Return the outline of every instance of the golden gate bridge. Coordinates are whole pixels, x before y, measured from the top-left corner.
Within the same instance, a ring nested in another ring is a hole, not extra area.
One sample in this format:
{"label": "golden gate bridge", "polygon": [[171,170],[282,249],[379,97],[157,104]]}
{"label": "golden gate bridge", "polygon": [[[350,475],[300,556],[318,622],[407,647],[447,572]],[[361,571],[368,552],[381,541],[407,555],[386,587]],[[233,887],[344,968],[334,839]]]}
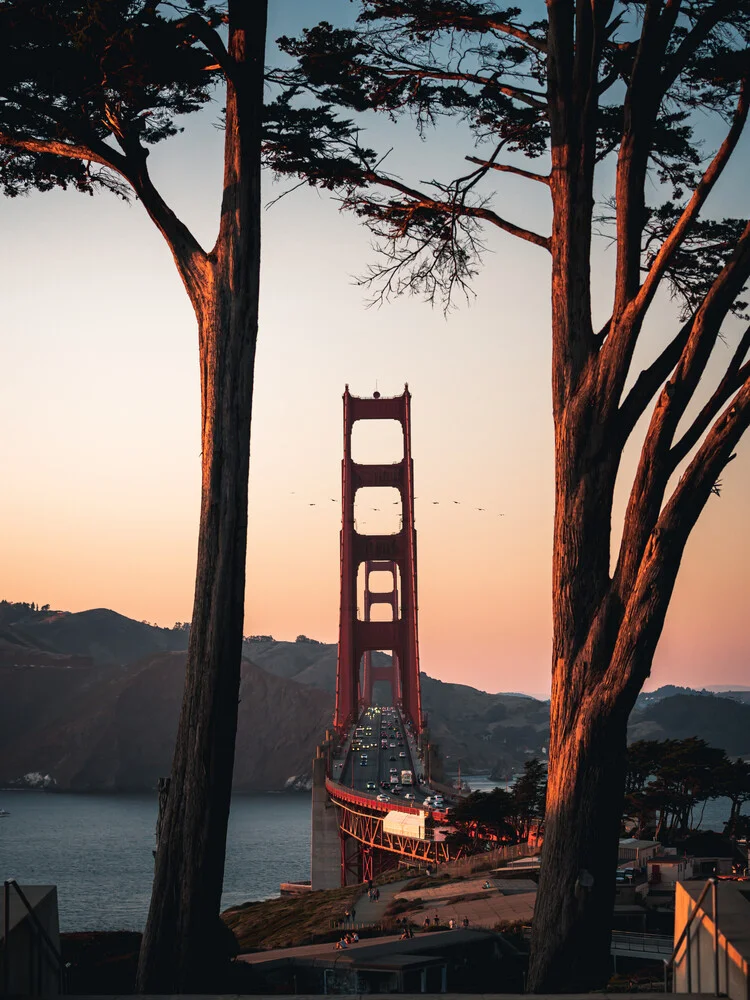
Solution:
{"label": "golden gate bridge", "polygon": [[[414,518],[414,487],[411,448],[411,398],[407,384],[399,397],[356,397],[346,388],[343,398],[344,450],[342,465],[341,590],[335,707],[333,725],[318,748],[313,765],[312,836],[312,889],[330,888],[369,880],[403,860],[426,864],[451,861],[466,850],[452,846],[440,829],[447,825],[451,790],[425,779],[425,724],[421,704],[418,633],[417,540]],[[399,422],[404,443],[401,459],[391,464],[362,464],[352,460],[352,428],[359,421],[389,420]],[[398,490],[401,505],[400,530],[390,534],[365,534],[355,526],[354,509],[358,490],[372,487]],[[390,650],[390,660],[375,655]],[[374,581],[385,579],[385,586],[373,587]]]}

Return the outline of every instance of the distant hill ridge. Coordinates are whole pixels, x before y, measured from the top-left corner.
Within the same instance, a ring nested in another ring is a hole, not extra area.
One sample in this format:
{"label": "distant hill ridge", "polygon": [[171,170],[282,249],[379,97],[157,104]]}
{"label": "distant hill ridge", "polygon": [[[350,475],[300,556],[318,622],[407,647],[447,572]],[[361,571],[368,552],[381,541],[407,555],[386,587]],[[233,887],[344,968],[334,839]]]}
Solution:
{"label": "distant hill ridge", "polygon": [[[72,613],[0,601],[0,783],[10,783],[33,771],[51,775],[58,787],[83,790],[151,788],[169,768],[182,690],[188,627],[180,622],[172,630],[132,620],[106,608]],[[304,785],[315,746],[331,721],[336,671],[336,647],[299,636],[296,642],[278,641],[269,636],[245,641],[235,787],[247,791],[278,790],[290,782]],[[549,732],[549,703],[520,693],[490,694],[467,685],[444,682],[422,674],[423,709],[427,715],[431,741],[439,745],[448,771],[455,771],[459,758],[464,774],[483,769],[508,778],[531,756],[545,757]],[[641,695],[630,725],[630,739],[700,736],[734,756],[750,754],[750,691],[707,693],[669,686]]]}

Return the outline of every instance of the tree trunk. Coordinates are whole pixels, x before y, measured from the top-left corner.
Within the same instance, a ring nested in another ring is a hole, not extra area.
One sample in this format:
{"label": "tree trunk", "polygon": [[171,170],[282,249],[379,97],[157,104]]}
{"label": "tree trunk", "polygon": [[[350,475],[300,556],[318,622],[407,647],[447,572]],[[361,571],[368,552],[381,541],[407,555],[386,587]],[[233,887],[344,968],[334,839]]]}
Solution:
{"label": "tree trunk", "polygon": [[191,289],[199,324],[202,413],[202,494],[194,607],[188,648],[185,685],[170,784],[157,853],[151,905],[141,948],[137,987],[142,992],[196,992],[221,989],[217,974],[230,955],[219,916],[234,758],[243,635],[250,433],[254,360],[257,335],[260,252],[260,140],[265,32],[265,4],[230,3],[229,55],[235,69],[227,87],[224,194],[220,232],[204,283]]}
{"label": "tree trunk", "polygon": [[555,747],[551,746],[542,867],[532,930],[532,948],[528,987],[531,992],[580,992],[598,987],[609,978],[609,953],[612,916],[615,894],[615,874],[622,807],[626,752],[626,712],[610,717],[593,714],[582,715],[575,726],[558,735]]}

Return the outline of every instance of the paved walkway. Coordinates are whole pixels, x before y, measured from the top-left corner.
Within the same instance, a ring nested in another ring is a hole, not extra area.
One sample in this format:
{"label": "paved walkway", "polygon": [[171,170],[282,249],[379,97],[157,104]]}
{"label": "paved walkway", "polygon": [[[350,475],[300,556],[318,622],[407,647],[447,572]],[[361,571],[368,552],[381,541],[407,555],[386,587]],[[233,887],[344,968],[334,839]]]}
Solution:
{"label": "paved walkway", "polygon": [[393,899],[414,876],[410,878],[380,886],[380,897],[378,901],[369,900],[367,889],[357,900],[354,905],[356,924],[378,924],[384,919],[386,909]]}

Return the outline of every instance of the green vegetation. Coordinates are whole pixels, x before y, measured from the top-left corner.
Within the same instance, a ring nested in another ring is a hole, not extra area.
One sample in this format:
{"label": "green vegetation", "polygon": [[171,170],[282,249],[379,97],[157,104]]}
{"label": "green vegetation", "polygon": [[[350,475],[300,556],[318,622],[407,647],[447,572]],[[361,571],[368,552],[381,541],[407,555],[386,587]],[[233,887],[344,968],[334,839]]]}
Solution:
{"label": "green vegetation", "polygon": [[723,749],[709,746],[706,741],[693,736],[682,740],[638,741],[628,748],[626,780],[625,813],[635,821],[635,832],[639,836],[649,834],[664,843],[669,843],[699,826],[707,800],[723,797],[730,798],[730,809],[724,833],[737,835],[747,819],[741,815],[742,804],[750,800],[750,765],[739,759],[732,761]]}
{"label": "green vegetation", "polygon": [[513,844],[527,840],[533,825],[543,823],[546,789],[546,765],[534,758],[525,764],[523,773],[509,791],[497,787],[489,792],[475,792],[459,802],[451,814],[451,820],[458,828],[451,838],[459,842],[474,839],[491,839]]}
{"label": "green vegetation", "polygon": [[298,896],[286,896],[276,899],[248,903],[224,912],[221,917],[235,935],[242,952],[310,944],[322,937],[333,939],[336,935],[332,928],[332,922],[342,920],[346,911],[362,893],[362,885],[355,885],[347,888],[317,891]]}

